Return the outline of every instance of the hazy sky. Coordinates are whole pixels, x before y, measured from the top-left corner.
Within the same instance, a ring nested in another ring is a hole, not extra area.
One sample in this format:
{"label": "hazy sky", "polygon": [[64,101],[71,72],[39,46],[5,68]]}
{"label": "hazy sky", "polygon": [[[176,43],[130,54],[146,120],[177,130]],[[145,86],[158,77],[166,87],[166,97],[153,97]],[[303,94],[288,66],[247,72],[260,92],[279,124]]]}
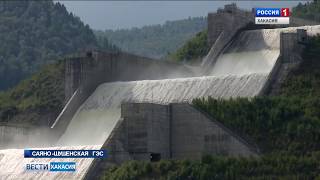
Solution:
{"label": "hazy sky", "polygon": [[[66,6],[69,12],[73,12],[75,15],[79,16],[84,23],[89,24],[91,28],[103,30],[106,29],[116,29],[136,27],[141,27],[145,25],[157,24],[161,24],[168,20],[184,19],[189,17],[206,16],[208,12],[214,11],[225,4],[231,3],[231,1],[59,1]],[[244,9],[250,9],[254,7],[292,7],[299,3],[299,1],[261,1],[258,0],[254,1],[238,1],[237,5]]]}

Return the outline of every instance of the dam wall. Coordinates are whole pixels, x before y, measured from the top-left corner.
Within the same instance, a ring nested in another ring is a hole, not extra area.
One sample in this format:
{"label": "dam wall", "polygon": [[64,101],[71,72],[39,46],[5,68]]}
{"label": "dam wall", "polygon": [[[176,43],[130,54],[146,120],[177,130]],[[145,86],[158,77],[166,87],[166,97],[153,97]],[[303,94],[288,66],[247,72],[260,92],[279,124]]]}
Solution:
{"label": "dam wall", "polygon": [[130,154],[133,159],[140,160],[145,160],[149,161],[152,154],[159,154],[160,158],[169,159],[171,156],[171,144],[170,111],[167,106],[161,105],[150,105],[146,103],[142,103],[140,104],[122,104],[121,109],[121,117],[123,118],[127,136],[125,143],[127,145],[126,149]]}
{"label": "dam wall", "polygon": [[268,80],[265,85],[263,90],[261,91],[260,95],[264,95],[275,94],[279,91],[282,84],[288,76],[289,72],[298,67],[298,66],[302,61],[301,54],[304,48],[306,43],[308,42],[308,38],[307,31],[303,29],[296,29],[296,32],[280,32],[280,54],[272,70],[269,75]]}
{"label": "dam wall", "polygon": [[237,8],[236,4],[228,4],[230,5],[225,5],[224,9],[218,9],[216,13],[208,13],[208,46],[211,47],[209,52],[207,56],[203,59],[202,66],[205,67],[209,67],[213,65],[220,54],[226,47],[235,37],[240,31],[246,28],[249,24],[254,22],[254,17],[252,13]]}
{"label": "dam wall", "polygon": [[105,82],[120,81],[128,81],[152,79],[166,79],[172,77],[182,77],[193,76],[192,72],[182,65],[177,63],[165,61],[160,61],[121,52],[122,53],[110,53],[95,51],[86,53],[86,56],[71,58],[66,60],[66,68],[65,94],[67,101],[78,88],[82,88],[82,91],[86,89],[95,89],[100,84]]}
{"label": "dam wall", "polygon": [[284,81],[286,80],[291,72],[299,67],[303,60],[301,56],[306,44],[308,44],[309,38],[316,35],[320,32],[320,25],[316,26],[306,26],[295,28],[295,30],[287,31],[281,32],[280,37],[280,54],[279,59],[276,64],[273,70],[269,76],[269,79],[266,84],[264,89],[261,94],[274,95],[278,94]]}
{"label": "dam wall", "polygon": [[166,105],[147,103],[125,103],[121,105],[121,119],[106,142],[101,148],[108,149],[109,155],[108,159],[96,159],[92,164],[87,174],[85,179],[95,179],[102,170],[101,167],[105,168],[112,165],[121,163],[130,160],[158,161],[161,159],[199,159],[204,155],[210,154],[215,155],[242,157],[257,157],[259,154],[259,150],[255,144],[243,137],[235,133],[221,123],[187,103],[173,103]]}
{"label": "dam wall", "polygon": [[171,120],[171,140],[172,144],[171,149],[172,158],[177,159],[183,159],[187,158],[194,159],[198,159],[207,154],[215,155],[236,156],[248,157],[249,156],[257,156],[259,151],[257,147],[244,138],[238,135],[213,118],[195,108],[188,104],[183,103],[181,104],[170,104]]}
{"label": "dam wall", "polygon": [[249,23],[254,21],[254,17],[252,13],[252,12],[245,11],[240,9],[235,5],[237,4],[227,4],[229,5],[225,5],[223,9],[218,9],[217,12],[213,13],[208,13],[207,23],[208,25],[208,43],[209,47],[213,46],[221,33],[224,31],[230,32],[233,29],[238,29],[243,27]]}
{"label": "dam wall", "polygon": [[94,91],[102,83],[118,81],[128,81],[152,79],[161,79],[194,76],[195,74],[189,69],[178,63],[163,61],[159,61],[126,53],[109,53],[95,51],[91,52],[88,52],[83,56],[66,59],[65,74],[66,79],[65,82],[65,102],[67,104],[52,126],[55,130],[58,137],[64,132],[72,117],[80,106]]}

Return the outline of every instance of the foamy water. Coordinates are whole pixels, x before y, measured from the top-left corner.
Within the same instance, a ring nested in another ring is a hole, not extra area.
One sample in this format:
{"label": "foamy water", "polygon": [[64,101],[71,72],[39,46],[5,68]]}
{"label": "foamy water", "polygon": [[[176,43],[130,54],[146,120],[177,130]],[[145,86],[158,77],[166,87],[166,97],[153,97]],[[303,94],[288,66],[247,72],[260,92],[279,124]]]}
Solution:
{"label": "foamy water", "polygon": [[[280,32],[296,32],[296,29],[306,29],[309,36],[313,36],[320,32],[320,26],[305,26],[303,27],[295,27],[276,29],[272,29],[254,30],[241,32],[239,36],[226,48],[218,58],[215,63],[209,74],[217,76],[222,75],[241,75],[255,73],[269,73],[272,69],[280,54]],[[215,50],[211,49],[209,53],[205,59],[209,63],[215,59],[206,59],[211,57]]]}
{"label": "foamy water", "polygon": [[159,80],[151,80],[124,82],[107,83],[100,85],[81,107],[71,121],[66,131],[58,143],[62,145],[75,145],[102,144],[111,132],[116,123],[120,117],[120,106],[122,102],[149,102],[163,104],[167,104],[173,102],[189,102],[195,98],[212,96],[218,98],[243,97],[251,97],[257,95],[263,87],[267,78],[266,74],[252,74],[250,75],[213,77],[215,76]]}

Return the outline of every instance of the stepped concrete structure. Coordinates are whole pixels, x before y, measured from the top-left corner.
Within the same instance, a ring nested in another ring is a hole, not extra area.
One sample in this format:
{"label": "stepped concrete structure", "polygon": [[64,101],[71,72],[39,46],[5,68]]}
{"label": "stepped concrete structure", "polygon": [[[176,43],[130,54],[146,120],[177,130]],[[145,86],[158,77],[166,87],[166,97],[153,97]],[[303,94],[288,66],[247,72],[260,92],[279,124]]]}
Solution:
{"label": "stepped concrete structure", "polygon": [[[208,154],[226,156],[259,157],[259,150],[253,142],[243,134],[239,134],[190,104],[193,99],[211,97],[223,99],[242,97],[252,98],[256,96],[276,93],[279,89],[291,70],[298,67],[302,60],[300,55],[309,37],[320,33],[320,26],[286,27],[259,27],[252,24],[253,18],[252,13],[240,10],[232,3],[214,14],[208,14],[208,40],[212,48],[208,54],[203,60],[200,72],[189,66],[165,61],[158,61],[125,53],[108,53],[93,51],[66,60],[65,107],[52,125],[50,130],[46,128],[33,133],[26,127],[10,127],[6,125],[0,125],[1,140],[6,141],[10,135],[7,130],[13,131],[16,136],[10,140],[10,145],[0,142],[3,148],[8,148],[31,137],[39,143],[30,142],[23,145],[30,147],[49,147],[56,149],[109,149],[109,157],[105,159],[60,159],[60,161],[75,161],[77,165],[77,171],[73,173],[64,173],[58,174],[46,172],[26,173],[21,163],[40,162],[39,159],[23,159],[23,149],[10,149],[0,150],[0,166],[3,170],[0,174],[0,178],[11,179],[96,179],[101,171],[108,167],[122,163],[129,160],[140,160],[157,161],[161,159],[198,159],[202,156]],[[51,143],[39,145],[42,136],[51,136],[45,139]],[[56,161],[58,159],[40,159],[44,162]],[[16,128],[11,130],[7,128]]]}
{"label": "stepped concrete structure", "polygon": [[110,152],[110,158],[103,160],[98,158],[92,163],[92,167],[85,177],[88,179],[96,179],[99,175],[102,167],[107,167],[113,164],[131,160],[157,161],[160,159],[199,159],[206,154],[211,154],[227,156],[258,157],[259,151],[256,145],[249,140],[235,133],[216,120],[187,103],[174,103],[166,105],[145,103],[126,103],[121,105],[121,119],[115,129],[106,142],[102,147],[106,149]]}

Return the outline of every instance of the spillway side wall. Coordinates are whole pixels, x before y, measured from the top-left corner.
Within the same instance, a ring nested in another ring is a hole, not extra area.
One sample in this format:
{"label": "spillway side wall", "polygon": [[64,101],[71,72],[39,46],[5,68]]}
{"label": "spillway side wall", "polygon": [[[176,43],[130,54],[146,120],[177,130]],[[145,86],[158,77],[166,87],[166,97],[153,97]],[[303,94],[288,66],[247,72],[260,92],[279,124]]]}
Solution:
{"label": "spillway side wall", "polygon": [[66,60],[66,68],[65,95],[65,99],[68,100],[76,89],[81,88],[82,92],[96,88],[100,84],[105,82],[122,81],[161,79],[176,77],[184,77],[191,76],[192,72],[180,64],[166,61],[160,61],[125,53],[109,53],[95,52],[92,57],[87,57],[71,58]]}
{"label": "spillway side wall", "polygon": [[234,38],[238,33],[249,25],[249,24],[254,22],[253,13],[238,9],[234,3],[229,5],[225,5],[224,9],[220,9],[215,13],[209,13],[207,18],[208,30],[208,38],[207,36],[208,46],[211,48],[207,56],[203,59],[202,66],[209,67],[213,66],[215,62],[220,54]]}
{"label": "spillway side wall", "polygon": [[237,8],[238,7],[234,4],[228,4],[230,5],[225,5],[224,9],[220,9],[215,13],[208,13],[208,17],[207,21],[208,27],[208,45],[211,47],[215,43],[219,36],[223,31],[230,36],[232,36],[230,33],[231,31],[236,30],[242,28],[251,22],[254,22],[254,17],[252,12],[248,12]]}
{"label": "spillway side wall", "polygon": [[99,85],[106,82],[122,81],[145,80],[185,77],[194,75],[190,70],[180,64],[172,62],[152,60],[153,59],[138,56],[126,53],[112,53],[94,52],[91,56],[83,57],[70,58],[66,60],[65,73],[66,78],[65,83],[65,101],[67,102],[72,96],[77,89],[78,91],[64,111],[58,119],[56,119],[54,128],[58,137],[64,132],[72,117],[80,106],[94,91],[97,87]]}
{"label": "spillway side wall", "polygon": [[280,35],[280,55],[277,60],[272,70],[269,75],[268,79],[259,95],[269,95],[269,94],[273,95],[278,93],[283,83],[288,76],[291,71],[298,67],[303,60],[301,54],[304,48],[306,43],[308,43],[308,39],[307,32],[302,29],[297,29],[297,31],[289,33],[283,32]]}
{"label": "spillway side wall", "polygon": [[84,177],[84,179],[90,180],[93,179],[99,179],[101,175],[101,173],[105,171],[107,169],[115,165],[118,165],[124,162],[132,159],[127,149],[127,129],[126,127],[123,119],[120,119],[117,123],[111,134],[102,146],[101,149],[106,149],[107,151],[107,158],[101,159],[94,159]]}

